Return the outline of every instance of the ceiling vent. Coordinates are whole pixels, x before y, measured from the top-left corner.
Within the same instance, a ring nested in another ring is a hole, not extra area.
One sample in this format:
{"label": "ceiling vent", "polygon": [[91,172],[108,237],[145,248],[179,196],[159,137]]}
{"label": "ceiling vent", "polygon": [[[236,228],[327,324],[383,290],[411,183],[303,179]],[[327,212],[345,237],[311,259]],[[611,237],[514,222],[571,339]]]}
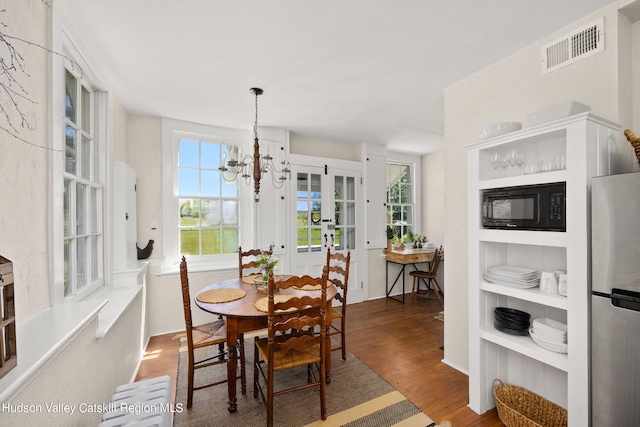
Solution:
{"label": "ceiling vent", "polygon": [[542,47],[542,75],[573,63],[577,61],[604,50],[604,17],[575,31]]}

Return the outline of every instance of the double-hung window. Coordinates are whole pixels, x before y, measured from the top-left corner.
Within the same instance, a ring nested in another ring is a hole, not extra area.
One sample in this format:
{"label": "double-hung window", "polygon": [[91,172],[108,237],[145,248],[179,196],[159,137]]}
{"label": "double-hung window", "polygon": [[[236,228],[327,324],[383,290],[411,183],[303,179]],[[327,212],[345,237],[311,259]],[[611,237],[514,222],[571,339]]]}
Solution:
{"label": "double-hung window", "polygon": [[218,169],[226,157],[226,152],[234,149],[222,141],[210,140],[188,137],[180,137],[178,144],[178,162],[177,169],[178,183],[177,200],[178,236],[180,254],[194,256],[228,254],[237,252],[239,244],[239,210],[237,181],[227,181]]}
{"label": "double-hung window", "polygon": [[243,190],[244,184],[241,177],[226,176],[218,169],[232,157],[237,158],[244,143],[249,135],[247,131],[231,129],[169,119],[162,119],[163,254],[165,258],[159,274],[174,274],[182,257],[187,257],[191,271],[219,270],[237,267],[237,252],[245,237],[252,236],[251,220],[252,215],[251,192]]}
{"label": "double-hung window", "polygon": [[54,169],[61,172],[62,189],[62,214],[59,218],[62,222],[64,286],[63,295],[65,299],[101,285],[104,281],[103,264],[103,192],[98,159],[99,153],[104,152],[103,144],[97,136],[98,118],[96,105],[97,99],[96,91],[77,67],[67,67],[64,72],[64,136],[63,155],[56,158],[63,164]]}
{"label": "double-hung window", "polygon": [[415,209],[413,197],[414,191],[412,183],[412,165],[408,163],[392,162],[387,162],[386,170],[387,182],[387,225],[392,227],[396,235],[400,237],[410,231],[414,232],[414,214]]}

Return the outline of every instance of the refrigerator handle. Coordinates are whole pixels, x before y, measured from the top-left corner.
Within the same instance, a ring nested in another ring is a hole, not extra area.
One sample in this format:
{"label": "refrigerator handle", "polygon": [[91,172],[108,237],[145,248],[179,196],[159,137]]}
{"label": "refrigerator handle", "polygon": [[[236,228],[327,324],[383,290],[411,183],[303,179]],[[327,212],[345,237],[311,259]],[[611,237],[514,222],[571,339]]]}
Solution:
{"label": "refrigerator handle", "polygon": [[636,311],[640,311],[640,292],[636,292],[614,288],[613,288],[610,296],[612,304],[617,307],[628,309]]}

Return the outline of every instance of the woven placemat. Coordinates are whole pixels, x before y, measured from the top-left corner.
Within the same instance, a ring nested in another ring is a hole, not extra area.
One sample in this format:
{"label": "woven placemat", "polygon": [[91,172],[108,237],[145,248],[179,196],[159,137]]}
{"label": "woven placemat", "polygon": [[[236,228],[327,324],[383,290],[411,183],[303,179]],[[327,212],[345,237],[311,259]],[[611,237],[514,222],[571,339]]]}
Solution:
{"label": "woven placemat", "polygon": [[[258,311],[264,312],[268,312],[268,297],[264,297],[255,302],[255,306]],[[274,303],[281,303],[286,301],[292,297],[289,295],[274,295]],[[276,312],[282,312],[295,311],[296,309],[294,306],[286,310],[276,310]]]}
{"label": "woven placemat", "polygon": [[223,288],[219,289],[213,289],[203,292],[197,296],[198,301],[205,303],[224,303],[229,302],[243,298],[247,294],[244,290],[232,288]]}
{"label": "woven placemat", "polygon": [[[312,291],[321,290],[321,285],[305,285],[297,289],[308,291]],[[330,281],[328,281],[327,284],[327,288],[331,287],[334,284]]]}

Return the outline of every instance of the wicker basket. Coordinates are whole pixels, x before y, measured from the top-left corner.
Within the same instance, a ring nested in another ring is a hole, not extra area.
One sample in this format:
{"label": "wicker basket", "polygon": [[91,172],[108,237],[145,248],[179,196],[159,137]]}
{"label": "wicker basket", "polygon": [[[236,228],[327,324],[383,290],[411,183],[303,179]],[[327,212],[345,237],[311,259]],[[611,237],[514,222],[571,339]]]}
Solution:
{"label": "wicker basket", "polygon": [[496,406],[499,418],[508,427],[558,427],[567,426],[568,420],[567,410],[561,407],[539,395],[521,387],[503,384],[501,380],[495,379],[493,382],[493,388],[496,401]]}

